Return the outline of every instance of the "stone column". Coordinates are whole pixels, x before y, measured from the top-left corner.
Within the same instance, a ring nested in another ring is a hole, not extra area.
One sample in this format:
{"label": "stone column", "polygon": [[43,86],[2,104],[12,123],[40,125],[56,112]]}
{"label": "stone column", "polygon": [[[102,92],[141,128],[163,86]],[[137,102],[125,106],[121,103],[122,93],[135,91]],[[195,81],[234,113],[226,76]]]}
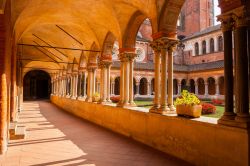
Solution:
{"label": "stone column", "polygon": [[129,104],[129,80],[130,82],[129,77],[129,62],[127,59],[124,63],[124,77],[125,75],[124,84],[124,101],[123,106],[128,106]]}
{"label": "stone column", "polygon": [[160,66],[161,68],[160,63],[161,59],[160,54],[160,47],[159,47],[157,42],[153,42],[151,45],[152,49],[153,47],[154,53],[155,68],[155,72],[154,87],[154,104],[152,108],[151,107],[150,112],[155,112],[157,113],[160,103],[160,77],[161,79],[160,74],[160,69],[161,71]]}
{"label": "stone column", "polygon": [[224,43],[224,75],[225,101],[225,111],[223,115],[218,121],[218,123],[223,124],[228,124],[227,120],[228,121],[234,120],[235,116],[234,109],[234,86],[233,67],[233,61],[232,42],[232,20],[229,16],[228,18],[222,20],[222,27]]}
{"label": "stone column", "polygon": [[171,112],[175,112],[176,109],[175,109],[173,101],[173,48],[174,50],[176,43],[177,45],[177,41],[174,41],[174,40],[170,42],[170,45],[168,49],[168,105]]}
{"label": "stone column", "polygon": [[178,90],[178,95],[181,95],[181,81],[179,80],[177,80]]}
{"label": "stone column", "polygon": [[147,95],[150,96],[151,94],[151,82],[148,81],[147,84]]}
{"label": "stone column", "polygon": [[219,84],[219,78],[215,78],[215,83],[216,91],[215,95],[219,96],[220,95]]}
{"label": "stone column", "polygon": [[75,76],[75,94],[74,98],[77,99],[78,97],[78,73],[76,73]]}
{"label": "stone column", "polygon": [[87,94],[87,81],[86,70],[84,73],[84,85],[83,92],[84,90],[83,95],[85,98]]}
{"label": "stone column", "polygon": [[198,86],[199,88],[198,84],[198,80],[195,80],[195,94],[198,95],[199,95],[199,91]]}
{"label": "stone column", "polygon": [[163,114],[167,112],[165,111],[169,111],[169,109],[167,105],[166,99],[167,91],[167,59],[166,55],[167,57],[166,50],[167,52],[167,47],[166,42],[165,44],[162,40],[161,47],[161,59],[162,57],[161,62],[161,97],[160,104],[159,113]]}
{"label": "stone column", "polygon": [[92,71],[92,83],[93,85],[92,90],[92,94],[95,94],[96,92],[96,69],[98,68],[94,67]]}
{"label": "stone column", "polygon": [[100,70],[100,99],[99,103],[103,103],[105,101],[104,96],[104,92],[105,94],[104,89],[104,83],[105,85],[104,80],[104,75],[105,75],[104,71],[104,67],[103,62],[100,62],[99,66]]}
{"label": "stone column", "polygon": [[247,47],[248,49],[247,36],[247,29],[248,23],[243,13],[242,12],[239,16],[235,16],[234,19],[236,24],[235,25],[234,37],[235,39],[235,60],[236,64],[235,68],[236,88],[235,101],[236,105],[235,107],[237,114],[235,120],[243,125],[242,127],[247,127],[247,129],[250,125],[249,104],[249,94],[248,92],[249,88],[248,71],[248,52]]}
{"label": "stone column", "polygon": [[124,82],[123,84],[124,78],[124,61],[121,56],[120,54],[120,63],[121,61],[120,70],[120,100],[117,105],[118,106],[122,106],[124,102],[124,92],[123,94],[124,88]]}
{"label": "stone column", "polygon": [[136,55],[137,54],[130,54],[129,61],[129,102],[130,106],[136,106],[135,102],[134,101],[134,59]]}
{"label": "stone column", "polygon": [[93,77],[92,79],[93,75],[92,72],[92,68],[88,68],[88,81],[87,79],[88,83],[87,87],[88,85],[87,92],[87,96],[86,101],[88,102],[92,102],[93,91],[92,89],[93,85],[92,84],[93,80],[92,82]]}
{"label": "stone column", "polygon": [[140,95],[139,92],[140,86],[140,82],[136,82],[136,94],[137,96]]}
{"label": "stone column", "polygon": [[110,82],[111,84],[111,79],[110,75],[111,67],[112,62],[108,62],[110,63],[107,63],[107,96],[106,100],[107,102],[111,102],[110,97],[111,91],[111,87]]}
{"label": "stone column", "polygon": [[208,80],[206,80],[204,81],[205,87],[205,94],[203,95],[207,96],[209,95],[208,92]]}

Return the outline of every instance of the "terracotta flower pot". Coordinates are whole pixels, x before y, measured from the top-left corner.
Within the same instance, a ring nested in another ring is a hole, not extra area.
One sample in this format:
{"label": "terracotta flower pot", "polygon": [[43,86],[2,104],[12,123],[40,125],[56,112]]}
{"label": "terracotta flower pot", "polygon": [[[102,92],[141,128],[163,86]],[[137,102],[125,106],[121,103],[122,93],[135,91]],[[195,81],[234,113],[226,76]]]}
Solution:
{"label": "terracotta flower pot", "polygon": [[176,107],[176,111],[178,115],[183,115],[192,117],[197,118],[201,116],[202,109],[202,105],[177,105]]}

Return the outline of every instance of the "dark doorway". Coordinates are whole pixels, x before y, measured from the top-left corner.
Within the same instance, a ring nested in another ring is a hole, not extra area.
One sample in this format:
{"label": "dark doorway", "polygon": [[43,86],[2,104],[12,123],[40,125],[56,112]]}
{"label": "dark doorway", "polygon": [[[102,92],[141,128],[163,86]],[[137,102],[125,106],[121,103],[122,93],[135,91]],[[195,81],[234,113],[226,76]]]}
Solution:
{"label": "dark doorway", "polygon": [[24,96],[24,100],[45,99],[49,99],[49,98],[51,91],[51,79],[48,73],[45,72],[40,70],[35,70],[28,72],[24,77],[23,84]]}

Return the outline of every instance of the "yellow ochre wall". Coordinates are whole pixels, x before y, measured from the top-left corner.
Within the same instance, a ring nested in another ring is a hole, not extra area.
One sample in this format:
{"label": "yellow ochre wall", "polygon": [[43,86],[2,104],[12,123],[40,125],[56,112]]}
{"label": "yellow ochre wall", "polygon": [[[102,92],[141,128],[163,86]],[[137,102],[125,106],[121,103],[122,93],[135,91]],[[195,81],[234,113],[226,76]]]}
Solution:
{"label": "yellow ochre wall", "polygon": [[196,165],[202,165],[207,166],[211,165],[216,166],[247,166],[249,162],[248,159],[249,152],[248,151],[248,134],[246,130],[242,129],[201,122],[179,117],[170,116],[166,116],[121,108],[76,100],[54,96],[51,96],[51,102],[64,110],[77,116],[121,134],[148,145],[152,147],[187,161]]}

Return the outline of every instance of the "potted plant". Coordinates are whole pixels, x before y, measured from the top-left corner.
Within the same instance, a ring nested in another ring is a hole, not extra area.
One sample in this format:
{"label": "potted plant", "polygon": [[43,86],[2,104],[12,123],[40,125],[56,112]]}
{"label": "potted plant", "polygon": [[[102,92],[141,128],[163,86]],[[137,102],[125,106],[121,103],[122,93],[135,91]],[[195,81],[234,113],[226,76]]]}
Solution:
{"label": "potted plant", "polygon": [[98,102],[100,99],[100,94],[96,92],[96,93],[93,94],[93,102]]}
{"label": "potted plant", "polygon": [[192,93],[190,93],[186,90],[183,90],[182,95],[176,99],[175,103],[176,109],[176,111],[178,115],[182,115],[192,117],[197,118],[201,116],[202,108],[202,104],[201,106],[200,101],[196,95]]}

